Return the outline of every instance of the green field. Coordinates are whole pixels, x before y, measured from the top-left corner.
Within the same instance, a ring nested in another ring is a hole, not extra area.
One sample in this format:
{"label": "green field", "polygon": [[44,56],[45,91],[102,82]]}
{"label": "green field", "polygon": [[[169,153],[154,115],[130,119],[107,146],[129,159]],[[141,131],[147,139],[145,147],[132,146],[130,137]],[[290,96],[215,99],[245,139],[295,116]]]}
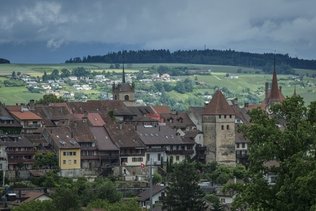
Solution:
{"label": "green field", "polygon": [[[188,69],[205,70],[211,70],[211,75],[203,75],[179,76],[178,79],[183,80],[188,77],[199,85],[194,85],[194,91],[191,93],[180,94],[175,91],[170,92],[167,94],[177,101],[183,101],[191,97],[195,97],[203,95],[206,93],[212,94],[216,88],[227,88],[232,95],[228,97],[237,96],[242,102],[246,91],[249,91],[260,98],[262,100],[264,97],[264,86],[265,82],[271,82],[272,75],[262,74],[262,71],[257,69],[233,66],[210,65],[190,64],[126,64],[125,69],[127,73],[134,73],[140,70],[146,72],[151,69],[155,69],[162,65],[170,68],[177,67],[187,67]],[[44,94],[31,93],[24,87],[4,87],[3,81],[8,79],[2,76],[10,76],[13,71],[41,77],[45,71],[48,73],[55,69],[60,70],[64,68],[71,70],[77,67],[83,67],[91,71],[98,72],[111,72],[120,73],[122,69],[110,69],[110,64],[94,63],[89,63],[85,64],[0,64],[0,101],[9,104],[27,102],[31,99],[38,99]],[[278,75],[279,85],[282,86],[282,91],[285,96],[293,95],[294,87],[297,89],[297,93],[301,95],[307,103],[316,100],[316,79],[314,78],[304,76],[302,81],[295,80],[288,75]],[[100,93],[100,90],[91,90],[87,91],[82,91],[82,93],[89,95],[89,99],[97,99]],[[311,70],[295,69],[297,73],[306,73],[311,74],[316,73],[316,71]],[[232,78],[226,77],[227,73],[233,73],[238,75],[238,78]],[[72,87],[65,86],[63,90],[72,91]]]}

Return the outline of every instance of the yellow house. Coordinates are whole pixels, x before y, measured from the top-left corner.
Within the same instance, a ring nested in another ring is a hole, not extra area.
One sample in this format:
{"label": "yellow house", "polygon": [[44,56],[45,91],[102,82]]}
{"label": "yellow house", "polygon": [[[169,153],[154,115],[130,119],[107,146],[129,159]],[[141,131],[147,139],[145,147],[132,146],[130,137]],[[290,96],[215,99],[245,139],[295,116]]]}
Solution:
{"label": "yellow house", "polygon": [[80,153],[80,148],[60,148],[59,151],[58,156],[59,166],[61,170],[65,170],[80,169],[81,167],[81,165],[80,160],[81,162]]}
{"label": "yellow house", "polygon": [[60,170],[60,175],[67,177],[77,177],[81,176],[81,160],[80,145],[75,140],[69,127],[60,126],[62,127],[57,127],[45,128],[43,134],[46,138],[53,146],[58,156],[58,162]]}

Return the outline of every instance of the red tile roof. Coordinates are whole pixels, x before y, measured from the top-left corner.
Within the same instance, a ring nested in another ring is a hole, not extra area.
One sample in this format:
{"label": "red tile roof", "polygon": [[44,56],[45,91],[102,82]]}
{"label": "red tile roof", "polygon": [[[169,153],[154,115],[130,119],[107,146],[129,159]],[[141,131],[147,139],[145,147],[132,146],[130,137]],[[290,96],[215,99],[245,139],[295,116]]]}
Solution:
{"label": "red tile roof", "polygon": [[226,100],[224,96],[220,90],[217,90],[213,96],[209,104],[204,107],[204,114],[209,114],[213,115],[222,114],[234,114],[234,112],[233,110]]}
{"label": "red tile roof", "polygon": [[95,113],[88,113],[88,119],[92,126],[104,126],[105,124],[105,123],[100,115],[101,114]]}
{"label": "red tile roof", "polygon": [[171,113],[171,111],[169,107],[167,106],[153,106],[153,108],[156,112],[160,114],[165,113]]}
{"label": "red tile roof", "polygon": [[42,118],[34,113],[29,111],[23,111],[25,112],[17,111],[11,111],[11,114],[15,116],[17,118],[21,120],[41,120]]}

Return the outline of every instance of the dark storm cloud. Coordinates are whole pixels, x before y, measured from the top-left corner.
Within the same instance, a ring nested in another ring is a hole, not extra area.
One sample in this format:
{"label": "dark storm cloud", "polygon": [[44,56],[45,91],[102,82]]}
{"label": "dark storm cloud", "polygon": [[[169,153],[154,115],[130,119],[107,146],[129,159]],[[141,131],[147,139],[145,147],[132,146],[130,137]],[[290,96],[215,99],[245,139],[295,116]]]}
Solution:
{"label": "dark storm cloud", "polygon": [[47,49],[53,50],[64,47],[71,43],[93,43],[110,44],[117,43],[121,45],[136,45],[142,48],[150,49],[155,48],[183,49],[202,48],[205,44],[208,48],[225,49],[229,48],[240,50],[258,52],[270,52],[275,50],[282,53],[291,53],[289,55],[310,58],[316,58],[316,54],[314,50],[316,46],[316,14],[314,10],[316,4],[314,0],[267,0],[263,1],[255,0],[161,0],[105,0],[51,1],[24,1],[2,1],[0,9],[0,45],[10,43],[17,45],[24,43],[40,42],[45,44]]}

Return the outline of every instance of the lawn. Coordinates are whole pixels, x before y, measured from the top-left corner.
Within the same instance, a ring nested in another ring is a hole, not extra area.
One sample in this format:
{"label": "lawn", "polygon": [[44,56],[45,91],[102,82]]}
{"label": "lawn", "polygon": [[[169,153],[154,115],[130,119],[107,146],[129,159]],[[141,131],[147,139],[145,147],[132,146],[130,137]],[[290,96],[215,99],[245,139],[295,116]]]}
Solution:
{"label": "lawn", "polygon": [[24,87],[3,87],[3,85],[0,89],[0,101],[3,102],[8,105],[13,105],[17,103],[26,103],[30,100],[32,99],[37,100],[42,97],[43,94],[37,93],[31,93]]}

